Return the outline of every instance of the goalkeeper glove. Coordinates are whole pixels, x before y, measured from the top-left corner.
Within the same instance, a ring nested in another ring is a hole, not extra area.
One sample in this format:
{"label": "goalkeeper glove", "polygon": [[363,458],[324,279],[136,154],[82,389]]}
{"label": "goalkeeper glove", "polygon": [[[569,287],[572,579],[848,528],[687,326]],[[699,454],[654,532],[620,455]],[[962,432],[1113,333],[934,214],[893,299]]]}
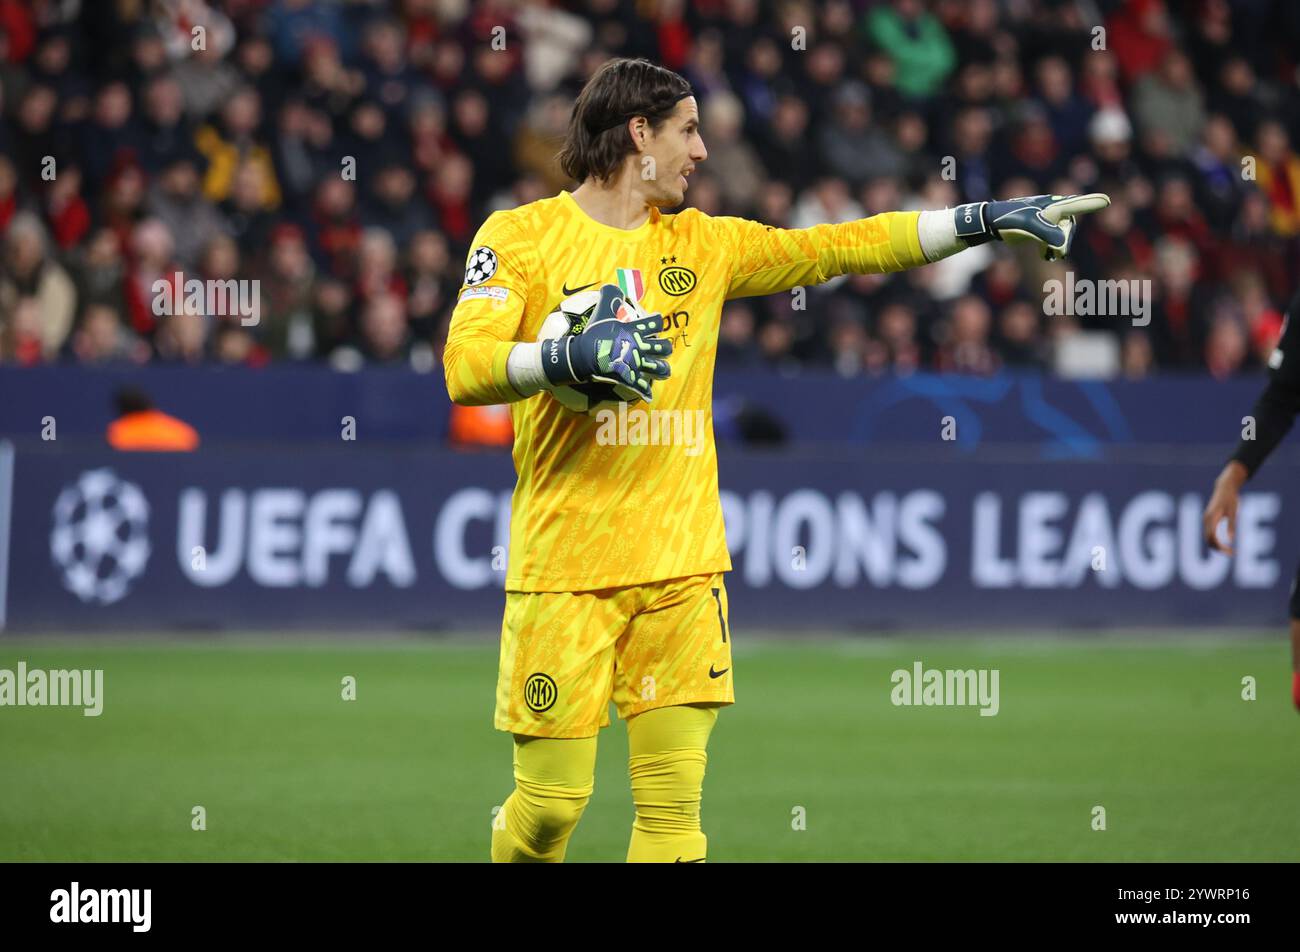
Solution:
{"label": "goalkeeper glove", "polygon": [[969,203],[955,208],[956,235],[972,247],[995,239],[1010,241],[1036,241],[1042,245],[1045,259],[1050,261],[1065,256],[1069,251],[1076,222],[1074,216],[1097,211],[1110,205],[1110,197],[1099,192],[1085,195],[1044,195],[1000,201]]}
{"label": "goalkeeper glove", "polygon": [[651,379],[666,379],[670,374],[670,367],[664,358],[672,353],[672,343],[657,336],[665,325],[660,314],[648,314],[626,300],[619,286],[608,284],[600,289],[599,298],[591,312],[573,333],[541,341],[543,370],[551,387],[593,382],[610,383],[623,399],[651,401]]}

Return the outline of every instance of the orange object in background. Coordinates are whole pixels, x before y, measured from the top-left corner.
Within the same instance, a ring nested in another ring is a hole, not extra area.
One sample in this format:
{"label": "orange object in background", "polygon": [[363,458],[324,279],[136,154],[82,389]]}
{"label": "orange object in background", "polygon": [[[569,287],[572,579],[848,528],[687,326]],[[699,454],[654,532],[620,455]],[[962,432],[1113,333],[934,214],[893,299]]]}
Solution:
{"label": "orange object in background", "polygon": [[199,446],[199,435],[192,426],[153,407],[149,398],[139,390],[125,389],[115,395],[119,416],[109,424],[106,436],[111,448],[123,451],[193,451]]}
{"label": "orange object in background", "polygon": [[154,409],[129,414],[115,420],[109,425],[107,434],[108,442],[114,449],[132,451],[191,451],[197,449],[199,442],[198,432],[188,424],[159,410]]}
{"label": "orange object in background", "polygon": [[513,430],[508,406],[502,405],[478,406],[464,406],[452,404],[449,425],[449,440],[455,446],[510,446],[513,441]]}

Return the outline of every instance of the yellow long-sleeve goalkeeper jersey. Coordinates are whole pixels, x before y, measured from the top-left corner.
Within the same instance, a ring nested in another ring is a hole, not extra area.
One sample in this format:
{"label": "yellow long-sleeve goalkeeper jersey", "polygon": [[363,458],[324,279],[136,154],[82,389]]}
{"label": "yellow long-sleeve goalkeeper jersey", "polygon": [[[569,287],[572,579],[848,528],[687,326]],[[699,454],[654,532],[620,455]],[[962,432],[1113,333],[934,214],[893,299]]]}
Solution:
{"label": "yellow long-sleeve goalkeeper jersey", "polygon": [[[713,377],[721,311],[725,300],[816,284],[843,273],[896,271],[926,263],[918,237],[918,213],[888,213],[850,222],[789,231],[733,217],[711,217],[693,209],[665,215],[653,209],[643,225],[626,231],[589,218],[568,192],[490,216],[475,237],[443,357],[451,399],[464,404],[510,404],[515,434],[513,457],[518,478],[513,497],[506,590],[514,591],[587,591],[730,570],[721,509],[711,410]],[[570,293],[606,283],[620,283],[650,312],[665,314],[673,347],[670,378],[654,383],[654,402],[631,404],[624,419],[574,413],[545,391],[521,401],[509,383],[506,358],[516,342],[534,342],[546,316]]]}

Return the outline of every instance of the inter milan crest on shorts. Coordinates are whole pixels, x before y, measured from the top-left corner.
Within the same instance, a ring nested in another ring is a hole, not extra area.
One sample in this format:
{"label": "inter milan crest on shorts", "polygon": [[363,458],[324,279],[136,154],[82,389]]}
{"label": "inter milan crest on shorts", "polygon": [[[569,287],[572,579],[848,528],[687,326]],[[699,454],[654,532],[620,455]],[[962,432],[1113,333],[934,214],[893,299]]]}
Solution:
{"label": "inter milan crest on shorts", "polygon": [[535,713],[542,713],[550,709],[555,703],[558,693],[556,684],[550,676],[542,673],[533,673],[527,680],[524,687],[524,699],[528,708]]}

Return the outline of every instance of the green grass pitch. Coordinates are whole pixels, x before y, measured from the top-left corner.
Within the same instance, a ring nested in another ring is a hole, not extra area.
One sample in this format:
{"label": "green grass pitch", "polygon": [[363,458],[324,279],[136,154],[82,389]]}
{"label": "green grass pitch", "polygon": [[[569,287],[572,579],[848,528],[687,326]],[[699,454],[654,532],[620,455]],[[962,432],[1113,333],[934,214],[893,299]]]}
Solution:
{"label": "green grass pitch", "polygon": [[[1029,638],[743,639],[735,652],[738,704],[722,713],[711,743],[702,814],[712,861],[938,860],[1225,861],[1300,859],[1300,716],[1290,707],[1288,651],[1280,632],[1253,639],[1165,633],[1147,637]],[[17,640],[0,635],[0,668],[103,668],[105,711],[96,719],[70,708],[0,707],[0,860],[484,861],[492,812],[511,790],[510,740],[490,727],[497,651],[489,639],[334,641],[292,635],[185,641]],[[602,731],[595,794],[569,846],[569,861],[623,861],[632,816],[622,721]],[[894,707],[890,674],[918,660],[928,668],[998,668],[1001,712],[982,718],[975,707]],[[341,699],[341,679],[357,678],[357,700]],[[1242,700],[1242,678],[1257,679],[1258,700]],[[191,810],[206,809],[207,830],[191,830]],[[1106,808],[1106,830],[1092,829],[1093,807]],[[792,828],[801,807],[807,828]]]}

